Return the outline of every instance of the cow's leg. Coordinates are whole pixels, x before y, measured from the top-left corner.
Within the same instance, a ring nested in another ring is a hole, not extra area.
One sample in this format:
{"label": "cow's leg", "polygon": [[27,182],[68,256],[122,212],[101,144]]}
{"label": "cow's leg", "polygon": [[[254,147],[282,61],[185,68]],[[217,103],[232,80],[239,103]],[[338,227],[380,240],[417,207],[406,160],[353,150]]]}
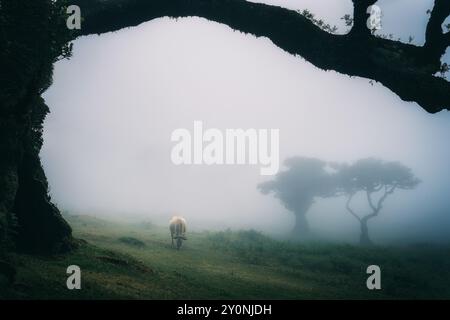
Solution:
{"label": "cow's leg", "polygon": [[171,232],[172,248],[174,246],[174,242],[173,233]]}

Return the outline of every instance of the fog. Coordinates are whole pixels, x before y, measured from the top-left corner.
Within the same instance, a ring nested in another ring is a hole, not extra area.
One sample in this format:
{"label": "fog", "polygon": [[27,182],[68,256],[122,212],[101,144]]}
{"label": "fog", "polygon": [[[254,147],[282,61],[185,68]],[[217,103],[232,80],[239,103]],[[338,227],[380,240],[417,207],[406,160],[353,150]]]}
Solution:
{"label": "fog", "polygon": [[[415,103],[404,102],[379,83],[318,69],[300,57],[290,55],[272,44],[270,40],[236,32],[226,26],[198,18],[171,19],[162,18],[116,32],[80,38],[74,42],[73,58],[55,64],[54,85],[43,95],[51,110],[45,121],[42,160],[51,188],[50,194],[60,209],[75,213],[120,217],[126,220],[147,219],[164,224],[175,213],[185,216],[190,229],[252,228],[277,235],[289,232],[293,225],[294,215],[285,209],[273,196],[260,194],[256,185],[274,178],[261,175],[258,165],[174,165],[170,157],[172,148],[171,133],[178,128],[193,130],[194,120],[201,120],[206,128],[280,129],[280,161],[293,156],[315,157],[327,161],[349,162],[372,156],[391,161],[399,161],[412,169],[422,182],[416,189],[396,192],[386,202],[380,216],[370,221],[370,232],[374,242],[403,241],[449,241],[450,179],[448,138],[450,134],[450,113],[445,111],[434,115],[426,113]],[[345,210],[345,198],[317,200],[307,215],[311,228],[320,239],[354,242],[358,240],[359,225]],[[382,32],[406,39],[413,34],[416,45],[423,43],[426,21],[426,9],[432,7],[432,1],[379,1],[386,18]],[[351,11],[351,1],[329,1],[326,6],[320,1],[282,1],[294,9],[306,7],[341,28],[340,16]],[[366,202],[357,199],[357,205],[362,209]]]}

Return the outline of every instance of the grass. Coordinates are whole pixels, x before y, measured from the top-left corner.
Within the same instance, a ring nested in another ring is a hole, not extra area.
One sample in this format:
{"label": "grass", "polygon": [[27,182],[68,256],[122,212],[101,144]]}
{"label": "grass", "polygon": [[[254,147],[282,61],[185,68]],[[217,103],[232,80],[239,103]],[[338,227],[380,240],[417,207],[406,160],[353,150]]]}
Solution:
{"label": "grass", "polygon": [[[80,248],[71,254],[52,256],[13,255],[18,270],[17,279],[14,285],[0,287],[0,298],[15,299],[346,299],[402,299],[406,298],[439,299],[450,299],[450,248],[430,246],[414,247],[379,247],[365,248],[356,246],[329,244],[297,244],[275,240],[255,231],[198,232],[189,234],[180,252],[172,248],[167,228],[158,227],[150,223],[130,224],[107,221],[87,216],[67,216],[74,230],[74,236],[80,239]],[[373,264],[380,265],[382,272],[382,290],[369,291],[366,287],[366,267]],[[70,265],[79,265],[82,271],[82,290],[68,290],[66,286],[66,268]]]}

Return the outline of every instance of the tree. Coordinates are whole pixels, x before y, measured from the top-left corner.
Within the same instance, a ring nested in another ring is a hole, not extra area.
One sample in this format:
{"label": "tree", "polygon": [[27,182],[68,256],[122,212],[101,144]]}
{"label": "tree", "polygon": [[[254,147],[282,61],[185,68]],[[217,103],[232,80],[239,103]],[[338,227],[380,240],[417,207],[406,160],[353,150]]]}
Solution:
{"label": "tree", "polygon": [[[342,164],[336,166],[338,170],[335,177],[338,189],[347,197],[346,204],[346,209],[353,217],[359,221],[361,230],[360,239],[361,244],[367,245],[372,243],[369,237],[368,226],[369,220],[379,215],[385,201],[397,189],[409,190],[415,188],[420,181],[413,173],[411,169],[398,162],[386,162],[379,159],[371,158],[368,158],[357,161],[353,165]],[[358,192],[364,192],[370,209],[370,213],[364,216],[358,215],[351,207],[351,201]],[[378,196],[378,200],[374,199]]]}
{"label": "tree", "polygon": [[[274,193],[275,197],[279,199],[286,208],[295,214],[296,222],[292,232],[295,238],[304,238],[309,232],[306,214],[316,198],[324,198],[346,196],[346,209],[361,225],[360,244],[367,245],[372,243],[369,236],[368,227],[368,221],[379,215],[387,198],[399,189],[410,190],[416,187],[421,182],[413,173],[411,169],[398,162],[389,162],[374,158],[361,159],[352,164],[340,163],[329,163],[315,158],[293,157],[285,161],[286,170],[279,172],[273,180],[262,183],[258,187],[263,194]],[[371,213],[364,216],[358,215],[351,206],[352,199],[360,192],[364,193]]]}
{"label": "tree", "polygon": [[300,157],[288,158],[284,163],[288,170],[279,172],[273,180],[262,183],[258,186],[259,190],[264,194],[274,193],[275,197],[279,199],[284,206],[295,214],[295,224],[292,233],[295,238],[303,238],[309,233],[309,229],[306,217],[306,213],[314,202],[314,199],[318,197],[324,198],[336,195],[336,188],[331,174],[326,170],[327,163],[319,159]]}
{"label": "tree", "polygon": [[39,156],[42,143],[42,125],[45,117],[49,110],[41,95],[52,83],[53,63],[61,58],[70,56],[70,47],[67,43],[74,37],[66,27],[65,2],[48,0],[21,1],[15,0],[1,0],[0,5],[0,157],[0,252],[16,248],[24,251],[44,253],[65,251],[71,249],[73,244],[70,227],[60,214],[58,208],[52,204],[48,191],[48,184]]}
{"label": "tree", "polygon": [[[0,14],[0,133],[0,231],[0,250],[11,228],[9,221],[15,211],[21,226],[30,226],[21,230],[20,235],[26,242],[43,251],[47,251],[71,238],[70,229],[48,197],[46,179],[39,161],[39,127],[43,120],[37,117],[43,110],[34,113],[39,124],[32,124],[31,118],[32,110],[40,100],[40,96],[51,83],[52,63],[62,56],[70,55],[69,41],[83,35],[104,33],[135,25],[160,17],[182,17],[197,16],[228,25],[235,30],[269,38],[275,45],[292,54],[301,56],[319,68],[378,81],[398,95],[403,100],[416,102],[429,112],[436,112],[450,108],[450,83],[445,79],[434,75],[446,69],[441,64],[440,58],[450,44],[450,33],[442,33],[442,24],[450,13],[450,0],[435,0],[426,32],[426,41],[423,47],[375,37],[365,26],[368,6],[374,4],[377,0],[353,0],[354,8],[351,31],[346,35],[336,35],[298,12],[279,7],[239,0],[71,0],[69,4],[80,5],[82,14],[82,29],[69,36],[65,23],[64,10],[69,1],[61,0],[2,0]],[[36,149],[27,154],[23,153],[34,142]],[[56,235],[47,238],[39,236],[52,234]],[[34,225],[34,221],[41,221],[39,226]],[[39,212],[40,218],[36,217],[35,212]],[[28,238],[31,232],[34,237]]]}
{"label": "tree", "polygon": [[233,29],[259,36],[269,37],[275,45],[292,54],[299,55],[319,68],[326,70],[332,70],[352,76],[358,76],[378,81],[398,95],[403,100],[416,102],[429,112],[435,113],[445,109],[450,109],[450,83],[444,78],[435,76],[441,69],[441,58],[450,44],[450,33],[443,33],[442,24],[450,13],[450,0],[436,0],[427,26],[425,45],[421,47],[387,38],[380,38],[373,35],[366,25],[368,17],[367,8],[376,3],[376,0],[352,0],[354,6],[353,19],[347,21],[353,25],[351,31],[345,35],[335,35],[300,13],[279,7],[241,0],[223,0],[219,1],[203,0],[117,0],[113,1],[93,0],[74,0],[70,3],[79,4],[82,9],[83,25],[77,35],[98,34],[136,25],[160,17],[182,17],[197,16],[228,25]]}

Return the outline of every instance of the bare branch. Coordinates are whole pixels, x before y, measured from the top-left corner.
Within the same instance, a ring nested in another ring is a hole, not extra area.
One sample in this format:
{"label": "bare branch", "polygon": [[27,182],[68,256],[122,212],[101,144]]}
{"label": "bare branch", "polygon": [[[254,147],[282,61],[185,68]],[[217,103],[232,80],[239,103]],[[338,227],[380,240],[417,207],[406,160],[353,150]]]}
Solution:
{"label": "bare branch", "polygon": [[366,216],[361,219],[362,221],[366,221],[374,217],[378,216],[378,215],[382,208],[384,202],[388,196],[394,192],[397,186],[395,185],[389,188],[390,187],[386,185],[385,187],[385,191],[383,195],[378,201],[376,206],[373,204],[371,196],[368,192],[367,196],[369,204],[373,211],[372,213]]}
{"label": "bare branch", "polygon": [[374,212],[378,209],[374,206],[371,195],[373,193],[366,191],[367,198],[369,205],[373,211]]}
{"label": "bare branch", "polygon": [[361,218],[351,209],[350,204],[351,201],[354,195],[354,193],[350,194],[346,202],[346,208],[351,215],[355,217],[358,221],[361,221]]}
{"label": "bare branch", "polygon": [[377,204],[376,210],[377,214],[381,209],[384,201],[386,200],[387,196],[393,193],[396,187],[395,185],[389,189],[386,185],[385,192],[383,195],[379,200]]}

